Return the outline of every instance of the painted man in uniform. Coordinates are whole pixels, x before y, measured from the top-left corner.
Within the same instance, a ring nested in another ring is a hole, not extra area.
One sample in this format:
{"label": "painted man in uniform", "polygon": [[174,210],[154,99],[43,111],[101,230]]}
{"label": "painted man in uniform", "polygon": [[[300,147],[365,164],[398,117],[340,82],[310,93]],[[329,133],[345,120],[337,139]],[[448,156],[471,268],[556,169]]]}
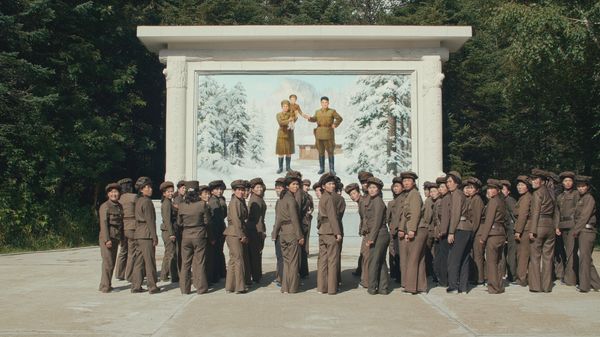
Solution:
{"label": "painted man in uniform", "polygon": [[306,114],[302,114],[308,121],[317,123],[317,128],[314,130],[316,145],[319,155],[319,161],[320,169],[317,174],[323,174],[325,171],[325,153],[326,151],[329,159],[329,170],[331,174],[335,175],[334,162],[335,138],[334,130],[340,125],[343,120],[336,110],[329,108],[329,98],[324,96],[320,99],[321,105],[321,109],[317,110],[312,118]]}

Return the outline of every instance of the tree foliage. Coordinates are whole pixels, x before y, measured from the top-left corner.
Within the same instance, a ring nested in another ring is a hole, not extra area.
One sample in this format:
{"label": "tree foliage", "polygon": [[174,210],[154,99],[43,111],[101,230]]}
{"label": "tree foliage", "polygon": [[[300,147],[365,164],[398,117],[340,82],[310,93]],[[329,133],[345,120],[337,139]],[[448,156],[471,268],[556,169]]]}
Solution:
{"label": "tree foliage", "polygon": [[201,0],[81,1],[13,0],[0,2],[0,184],[0,247],[47,247],[77,245],[94,241],[97,230],[94,210],[103,199],[103,184],[127,176],[149,175],[158,182],[164,177],[164,80],[157,57],[146,50],[136,38],[136,26],[141,25],[352,24],[472,25],[474,37],[444,65],[444,167],[485,178],[489,176],[512,178],[536,165],[553,170],[570,169],[600,177],[600,61],[600,2],[588,0],[361,0]]}

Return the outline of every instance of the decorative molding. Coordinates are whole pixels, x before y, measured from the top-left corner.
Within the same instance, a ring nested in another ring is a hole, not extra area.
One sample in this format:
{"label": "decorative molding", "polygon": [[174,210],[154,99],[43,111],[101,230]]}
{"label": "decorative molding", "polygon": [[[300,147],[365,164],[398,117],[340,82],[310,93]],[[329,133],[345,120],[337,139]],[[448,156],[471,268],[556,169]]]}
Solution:
{"label": "decorative molding", "polygon": [[167,67],[163,70],[166,80],[166,88],[187,88],[187,63],[185,57],[177,56],[179,57],[169,57],[167,60]]}

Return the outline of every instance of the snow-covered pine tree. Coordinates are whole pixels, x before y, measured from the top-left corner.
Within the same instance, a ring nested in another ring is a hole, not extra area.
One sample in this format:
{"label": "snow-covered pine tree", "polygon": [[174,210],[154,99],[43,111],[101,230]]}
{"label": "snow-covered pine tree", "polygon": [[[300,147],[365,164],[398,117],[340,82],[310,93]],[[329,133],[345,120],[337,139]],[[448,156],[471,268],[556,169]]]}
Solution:
{"label": "snow-covered pine tree", "polygon": [[240,165],[243,161],[245,156],[249,133],[253,131],[249,127],[250,119],[246,110],[247,98],[244,86],[239,81],[234,87],[227,91],[226,95],[227,109],[226,119],[227,123],[227,137],[226,154],[231,164]]}
{"label": "snow-covered pine tree", "polygon": [[344,150],[352,160],[352,164],[347,168],[348,173],[355,173],[361,170],[368,170],[374,173],[396,173],[400,171],[409,169],[411,164],[410,106],[410,80],[408,76],[398,75],[371,75],[359,77],[357,81],[357,89],[351,99],[351,104],[360,111],[350,127],[348,136],[354,141],[346,142]]}
{"label": "snow-covered pine tree", "polygon": [[217,81],[213,78],[209,76],[204,76],[199,79],[197,126],[197,162],[198,168],[216,169],[224,173],[229,173],[229,167],[223,159],[224,147],[221,137],[222,133],[222,125],[223,123],[219,117],[218,101],[219,95],[223,90]]}
{"label": "snow-covered pine tree", "polygon": [[259,164],[264,163],[264,132],[263,125],[260,121],[260,117],[255,107],[250,110],[250,130],[247,144],[246,149],[246,158],[250,161],[255,164]]}

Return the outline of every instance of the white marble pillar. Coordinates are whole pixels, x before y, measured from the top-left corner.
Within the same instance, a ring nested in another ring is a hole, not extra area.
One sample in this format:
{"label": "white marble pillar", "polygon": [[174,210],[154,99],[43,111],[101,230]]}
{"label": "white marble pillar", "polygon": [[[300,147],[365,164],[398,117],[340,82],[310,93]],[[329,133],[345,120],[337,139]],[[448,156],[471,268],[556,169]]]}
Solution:
{"label": "white marble pillar", "polygon": [[421,75],[418,77],[421,84],[419,87],[422,105],[422,109],[420,109],[419,124],[419,171],[423,181],[428,180],[432,181],[442,173],[443,167],[443,144],[442,87],[444,76],[442,72],[442,63],[440,55],[433,55],[431,56],[423,56],[422,60]]}
{"label": "white marble pillar", "polygon": [[163,72],[166,78],[166,137],[165,141],[166,159],[166,165],[165,180],[169,180],[175,183],[179,180],[186,179],[185,175],[186,155],[186,101],[187,79],[187,68],[186,57],[182,56],[169,56],[167,59],[167,66]]}

